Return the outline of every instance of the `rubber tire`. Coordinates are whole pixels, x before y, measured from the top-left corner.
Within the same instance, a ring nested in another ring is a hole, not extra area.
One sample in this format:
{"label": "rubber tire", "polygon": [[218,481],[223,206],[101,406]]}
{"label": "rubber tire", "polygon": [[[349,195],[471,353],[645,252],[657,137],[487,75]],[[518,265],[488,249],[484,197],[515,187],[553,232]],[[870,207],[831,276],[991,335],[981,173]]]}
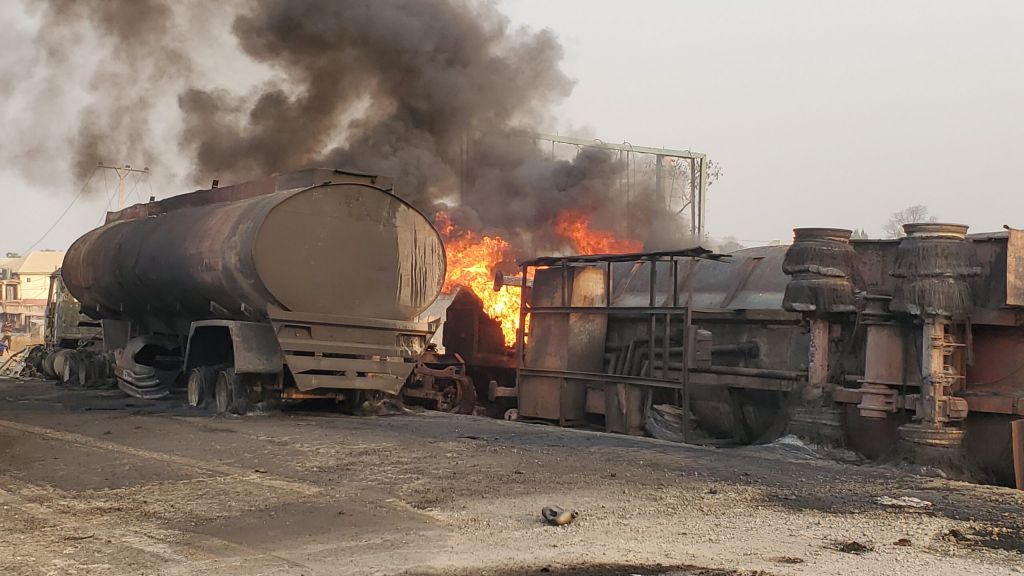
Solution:
{"label": "rubber tire", "polygon": [[53,358],[53,371],[55,379],[62,382],[64,381],[65,366],[72,351],[67,349],[60,349],[55,352]]}
{"label": "rubber tire", "polygon": [[244,415],[249,410],[249,403],[244,385],[243,377],[236,375],[232,367],[218,372],[214,394],[217,414],[228,412],[240,415]]}
{"label": "rubber tire", "polygon": [[192,407],[201,407],[209,403],[213,395],[213,381],[214,372],[211,368],[204,366],[192,368],[189,374],[186,385],[187,389],[187,404]]}
{"label": "rubber tire", "polygon": [[233,384],[234,376],[233,370],[228,369],[218,372],[214,388],[214,405],[217,414],[224,414],[228,412],[233,408],[234,402],[234,388]]}
{"label": "rubber tire", "polygon": [[245,415],[251,409],[251,404],[248,392],[244,385],[246,376],[236,374],[234,378],[233,401],[232,412],[238,415]]}
{"label": "rubber tire", "polygon": [[41,371],[46,378],[46,379],[53,380],[57,378],[57,375],[54,368],[54,361],[57,351],[48,351],[45,355],[41,365]]}
{"label": "rubber tire", "polygon": [[88,379],[89,369],[89,358],[77,352],[73,352],[67,359],[65,371],[66,374],[65,383],[75,387],[84,388]]}

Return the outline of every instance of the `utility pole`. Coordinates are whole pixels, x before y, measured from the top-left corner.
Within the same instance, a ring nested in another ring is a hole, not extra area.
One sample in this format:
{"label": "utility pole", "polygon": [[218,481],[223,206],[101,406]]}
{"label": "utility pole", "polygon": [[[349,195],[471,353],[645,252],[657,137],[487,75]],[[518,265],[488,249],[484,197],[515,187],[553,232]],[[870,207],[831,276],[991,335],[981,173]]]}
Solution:
{"label": "utility pole", "polygon": [[127,179],[132,173],[149,174],[149,168],[137,169],[133,169],[130,165],[126,164],[122,166],[114,166],[106,165],[102,162],[98,162],[98,168],[112,170],[118,175],[118,184],[117,191],[118,197],[117,210],[120,211],[125,207],[125,184]]}

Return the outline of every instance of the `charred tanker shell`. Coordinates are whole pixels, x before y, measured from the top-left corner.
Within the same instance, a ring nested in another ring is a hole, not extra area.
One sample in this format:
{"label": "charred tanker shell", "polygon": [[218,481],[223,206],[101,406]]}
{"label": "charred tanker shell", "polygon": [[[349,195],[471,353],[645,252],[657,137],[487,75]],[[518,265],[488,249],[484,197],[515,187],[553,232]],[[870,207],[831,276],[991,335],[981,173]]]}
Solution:
{"label": "charred tanker shell", "polygon": [[439,293],[445,274],[445,257],[441,239],[425,217],[397,196],[369,184],[343,183],[268,193],[234,201],[179,208],[147,217],[114,221],[83,236],[69,248],[62,271],[65,283],[87,313],[97,318],[128,319],[153,329],[187,334],[191,322],[204,319],[265,320],[270,306],[293,312],[401,320],[410,320],[428,307]]}
{"label": "charred tanker shell", "polygon": [[898,279],[891,309],[915,315],[959,316],[968,313],[973,306],[973,301],[968,278],[980,274],[980,268],[975,261],[973,248],[966,237],[968,226],[959,224],[939,223],[915,223],[904,225],[905,237],[900,241],[893,270],[890,275]]}
{"label": "charred tanker shell", "polygon": [[791,277],[784,295],[783,306],[786,310],[809,313],[845,313],[855,311],[854,298],[854,279],[857,274],[857,257],[850,243],[852,230],[832,228],[796,228],[794,232],[794,241],[787,251],[783,263],[783,272]]}

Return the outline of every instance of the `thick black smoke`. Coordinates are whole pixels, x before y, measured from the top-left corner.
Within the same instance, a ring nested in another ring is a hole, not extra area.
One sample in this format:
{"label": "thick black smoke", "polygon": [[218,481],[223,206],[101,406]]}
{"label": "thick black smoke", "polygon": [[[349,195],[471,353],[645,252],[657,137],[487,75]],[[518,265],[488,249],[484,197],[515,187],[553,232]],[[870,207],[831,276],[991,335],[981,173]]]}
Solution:
{"label": "thick black smoke", "polygon": [[[60,55],[75,51],[76,35],[96,51],[95,58],[112,58],[119,66],[96,66],[87,86],[91,97],[74,124],[72,162],[75,174],[82,178],[100,159],[129,157],[185,157],[188,183],[203,186],[215,177],[225,183],[313,165],[348,168],[396,177],[396,192],[426,211],[447,205],[461,224],[506,235],[514,245],[537,251],[556,249],[557,240],[544,233],[561,210],[571,208],[592,214],[599,225],[644,239],[678,237],[682,224],[640,179],[633,179],[629,203],[621,197],[626,164],[620,156],[588,148],[567,161],[548,157],[527,134],[571,91],[573,83],[561,69],[562,47],[550,32],[514,29],[493,4],[461,0],[235,0],[211,9],[201,0],[49,0],[42,11],[37,47],[57,75],[82,56],[62,60]],[[223,38],[236,40],[240,60],[265,72],[260,80],[241,85],[223,80],[232,64],[210,65],[210,46],[223,45]],[[177,102],[175,140],[155,136],[152,118],[168,116],[157,104],[170,96]]]}

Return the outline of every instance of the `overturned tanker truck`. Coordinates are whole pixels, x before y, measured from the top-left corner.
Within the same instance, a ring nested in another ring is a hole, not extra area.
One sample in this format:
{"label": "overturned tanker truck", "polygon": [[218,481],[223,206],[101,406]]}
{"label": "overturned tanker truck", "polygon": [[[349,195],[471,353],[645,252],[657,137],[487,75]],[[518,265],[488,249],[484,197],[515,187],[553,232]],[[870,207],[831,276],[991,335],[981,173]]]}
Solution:
{"label": "overturned tanker truck", "polygon": [[968,478],[1024,488],[1024,230],[967,235],[967,225],[922,223],[906,225],[903,239],[852,241],[850,229],[797,228],[792,244],[748,248],[723,257],[698,248],[676,252],[541,258],[522,263],[522,318],[516,353],[515,385],[491,396],[513,396],[518,406],[511,417],[573,425],[599,425],[609,431],[699,442],[765,443],[788,431],[824,444],[845,445],[872,459],[904,458]]}
{"label": "overturned tanker truck", "polygon": [[398,394],[437,327],[437,322],[417,322],[417,317],[438,297],[447,265],[441,239],[425,216],[391,192],[390,182],[378,176],[335,170],[316,169],[277,175],[238,185],[206,189],[109,213],[105,224],[79,238],[67,252],[62,270],[63,282],[80,303],[82,312],[102,323],[105,348],[113,355],[118,386],[131,395],[146,398],[164,397],[174,385],[187,385],[189,404],[212,403],[218,412],[243,412],[261,400],[330,398],[353,407],[368,393]]}

